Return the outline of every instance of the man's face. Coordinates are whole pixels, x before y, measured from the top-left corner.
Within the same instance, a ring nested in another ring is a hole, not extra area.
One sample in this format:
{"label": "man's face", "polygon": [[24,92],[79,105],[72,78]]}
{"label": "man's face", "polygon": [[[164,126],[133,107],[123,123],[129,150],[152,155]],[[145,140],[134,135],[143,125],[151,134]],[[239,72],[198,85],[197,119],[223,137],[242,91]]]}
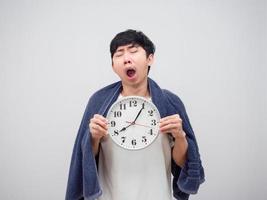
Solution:
{"label": "man's face", "polygon": [[146,52],[142,47],[136,44],[135,45],[131,44],[127,44],[129,45],[119,46],[115,52],[112,59],[112,66],[114,71],[121,79],[124,84],[131,85],[135,85],[142,84],[144,80],[145,82],[147,79],[148,66],[152,64],[153,62],[153,54],[150,54],[147,58]]}

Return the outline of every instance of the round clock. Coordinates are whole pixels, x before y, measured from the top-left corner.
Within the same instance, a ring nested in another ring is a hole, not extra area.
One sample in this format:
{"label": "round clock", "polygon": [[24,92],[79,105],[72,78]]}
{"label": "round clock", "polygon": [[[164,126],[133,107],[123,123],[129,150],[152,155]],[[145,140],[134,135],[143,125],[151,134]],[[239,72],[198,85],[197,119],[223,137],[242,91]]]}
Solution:
{"label": "round clock", "polygon": [[107,115],[108,123],[108,131],[109,135],[114,142],[121,147],[129,150],[133,150],[142,149],[150,145],[157,137],[159,132],[159,128],[160,114],[158,110],[155,105],[151,101],[139,96],[128,96],[120,98],[113,104],[109,110]]}

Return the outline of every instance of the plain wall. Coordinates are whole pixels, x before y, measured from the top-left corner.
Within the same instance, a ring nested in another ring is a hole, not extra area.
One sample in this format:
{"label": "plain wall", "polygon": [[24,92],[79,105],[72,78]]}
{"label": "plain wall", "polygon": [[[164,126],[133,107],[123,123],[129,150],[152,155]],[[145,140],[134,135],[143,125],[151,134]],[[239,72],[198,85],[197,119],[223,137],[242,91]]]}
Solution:
{"label": "plain wall", "polygon": [[112,71],[109,49],[109,43],[116,33],[131,28],[141,30],[156,44],[155,62],[151,69],[150,77],[159,83],[162,88],[167,88],[180,96],[186,107],[199,144],[201,156],[206,174],[206,182],[201,186],[198,194],[190,197],[195,200],[237,200],[266,199],[267,191],[267,158],[265,150],[267,122],[266,66],[267,4],[262,0],[222,0],[212,1],[208,0],[198,1],[187,0],[171,1],[160,0],[156,1],[88,0],[65,1],[53,0],[48,1],[0,0],[0,154],[0,199],[8,200],[51,199],[64,199],[72,150],[80,122],[89,97],[97,90],[106,85],[119,79]]}

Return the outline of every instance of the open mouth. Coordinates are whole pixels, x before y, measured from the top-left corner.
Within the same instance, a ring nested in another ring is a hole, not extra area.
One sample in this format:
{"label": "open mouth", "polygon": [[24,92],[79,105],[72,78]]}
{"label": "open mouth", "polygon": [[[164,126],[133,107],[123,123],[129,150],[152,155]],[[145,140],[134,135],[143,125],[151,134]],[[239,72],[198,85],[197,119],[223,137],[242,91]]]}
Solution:
{"label": "open mouth", "polygon": [[128,77],[132,78],[135,74],[136,73],[135,69],[131,68],[130,68],[126,70],[126,73]]}

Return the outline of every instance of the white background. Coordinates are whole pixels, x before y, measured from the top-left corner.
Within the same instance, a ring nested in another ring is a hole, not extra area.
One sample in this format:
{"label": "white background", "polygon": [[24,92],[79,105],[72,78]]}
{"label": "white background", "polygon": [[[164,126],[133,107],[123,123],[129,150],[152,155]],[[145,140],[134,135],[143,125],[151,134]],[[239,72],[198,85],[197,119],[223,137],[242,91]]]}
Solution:
{"label": "white background", "polygon": [[78,128],[88,99],[95,91],[119,78],[112,72],[109,50],[109,43],[116,34],[129,28],[141,30],[156,44],[155,62],[149,75],[163,88],[167,88],[181,97],[185,104],[199,144],[202,159],[206,174],[206,182],[201,186],[198,194],[190,197],[195,200],[237,200],[266,199],[267,191],[267,157],[265,153],[267,114],[266,108],[267,96],[266,92],[267,60],[266,38],[267,32],[267,3],[263,0],[201,0],[168,1],[162,0],[155,1],[87,0],[66,1],[52,0],[48,1],[0,0],[0,154],[0,199],[6,200],[31,199],[45,200],[64,199],[72,150]]}

